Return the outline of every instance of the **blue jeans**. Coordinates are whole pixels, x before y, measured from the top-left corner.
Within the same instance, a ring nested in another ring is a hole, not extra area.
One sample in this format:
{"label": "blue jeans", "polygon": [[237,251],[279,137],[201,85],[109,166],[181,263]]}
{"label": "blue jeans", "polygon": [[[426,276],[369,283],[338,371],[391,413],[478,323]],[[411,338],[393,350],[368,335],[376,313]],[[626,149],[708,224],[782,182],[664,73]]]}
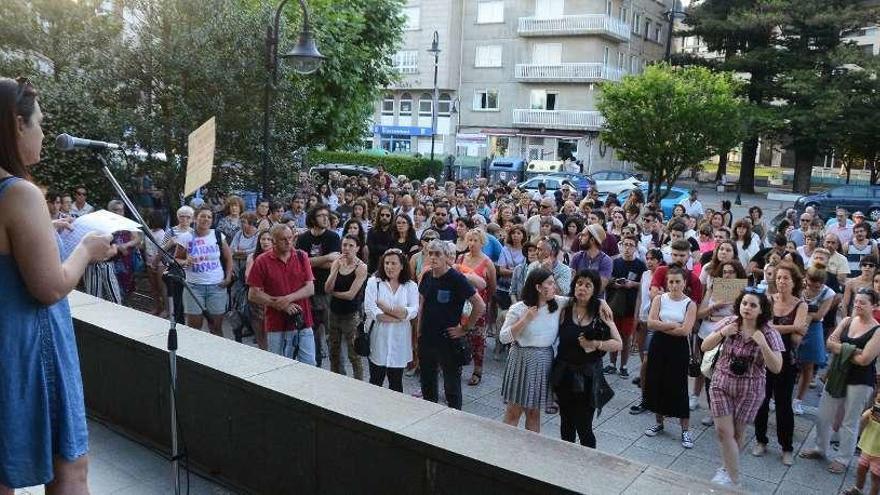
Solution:
{"label": "blue jeans", "polygon": [[303,328],[302,330],[296,331],[267,331],[268,351],[277,354],[314,366],[316,365],[316,349],[314,335],[312,328]]}

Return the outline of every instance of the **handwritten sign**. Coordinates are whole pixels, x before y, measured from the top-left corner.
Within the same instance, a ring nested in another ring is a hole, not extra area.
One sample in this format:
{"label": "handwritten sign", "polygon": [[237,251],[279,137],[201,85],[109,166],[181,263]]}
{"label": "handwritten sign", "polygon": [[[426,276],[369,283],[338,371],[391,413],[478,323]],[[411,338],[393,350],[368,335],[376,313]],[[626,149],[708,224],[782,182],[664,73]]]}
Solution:
{"label": "handwritten sign", "polygon": [[728,279],[717,277],[712,279],[712,299],[717,302],[728,303],[733,303],[742,291],[747,285],[747,279]]}
{"label": "handwritten sign", "polygon": [[210,182],[212,175],[216,138],[216,119],[212,117],[188,136],[188,151],[187,170],[184,191],[184,197],[192,194],[199,188]]}

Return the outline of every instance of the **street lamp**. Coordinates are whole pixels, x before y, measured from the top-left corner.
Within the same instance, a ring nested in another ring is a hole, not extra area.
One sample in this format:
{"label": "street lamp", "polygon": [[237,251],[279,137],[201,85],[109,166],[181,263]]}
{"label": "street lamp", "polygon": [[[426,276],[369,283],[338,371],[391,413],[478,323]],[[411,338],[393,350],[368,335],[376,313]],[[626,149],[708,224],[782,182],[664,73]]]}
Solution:
{"label": "street lamp", "polygon": [[437,83],[438,77],[438,65],[439,55],[441,51],[439,47],[439,36],[438,31],[434,30],[431,48],[427,51],[434,55],[434,71],[433,86],[432,109],[431,146],[430,159],[433,163],[434,157],[436,132],[437,126],[437,114],[438,98],[439,100]]}
{"label": "street lamp", "polygon": [[[266,66],[267,74],[264,92],[263,146],[262,155],[261,183],[263,199],[268,197],[268,182],[270,139],[270,118],[272,95],[278,80],[278,47],[280,32],[280,18],[282,10],[289,0],[283,0],[277,7],[274,18],[274,24],[267,26],[266,43]],[[281,57],[291,63],[293,70],[299,74],[306,75],[314,73],[320,66],[325,58],[318,50],[311,31],[308,9],[305,0],[299,0],[303,18],[302,29],[297,43],[293,49]]]}
{"label": "street lamp", "polygon": [[671,58],[673,32],[674,28],[674,22],[677,17],[686,17],[687,13],[682,9],[680,0],[674,0],[672,8],[664,13],[669,22],[667,41],[664,60],[669,62]]}

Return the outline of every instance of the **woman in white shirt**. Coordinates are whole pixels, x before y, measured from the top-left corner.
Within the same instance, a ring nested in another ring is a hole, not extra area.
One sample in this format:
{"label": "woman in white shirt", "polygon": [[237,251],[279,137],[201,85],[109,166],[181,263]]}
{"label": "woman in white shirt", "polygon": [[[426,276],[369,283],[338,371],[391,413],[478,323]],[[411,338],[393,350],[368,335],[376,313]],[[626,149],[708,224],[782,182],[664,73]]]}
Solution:
{"label": "woman in white shirt", "polygon": [[540,409],[550,401],[550,387],[549,380],[554,358],[553,346],[557,338],[559,326],[559,308],[569,300],[557,294],[557,286],[552,272],[542,267],[536,267],[529,272],[522,290],[521,301],[514,304],[509,309],[500,333],[500,341],[504,344],[512,344],[503,380],[502,393],[506,403],[504,422],[513,426],[518,426],[520,418],[525,412],[525,428],[531,431],[540,432]]}
{"label": "woman in white shirt", "polygon": [[751,223],[745,219],[738,220],[734,227],[734,239],[736,246],[739,261],[743,267],[748,267],[751,260],[761,248],[760,238],[752,232]]}
{"label": "woman in white shirt", "polygon": [[404,254],[398,249],[389,249],[380,257],[376,273],[367,280],[364,302],[364,309],[370,330],[370,349],[369,364],[371,384],[382,386],[387,375],[390,389],[403,393],[402,378],[405,367],[413,360],[413,351],[410,321],[417,317],[419,300],[418,287],[412,280],[409,265]]}

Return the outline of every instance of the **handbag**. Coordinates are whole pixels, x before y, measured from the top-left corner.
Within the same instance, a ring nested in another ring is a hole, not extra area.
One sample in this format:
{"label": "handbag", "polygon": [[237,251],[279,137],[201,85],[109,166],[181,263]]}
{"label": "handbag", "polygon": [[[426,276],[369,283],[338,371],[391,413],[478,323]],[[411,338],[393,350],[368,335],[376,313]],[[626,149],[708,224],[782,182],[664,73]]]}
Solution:
{"label": "handbag", "polygon": [[720,352],[724,343],[724,337],[719,345],[703,354],[703,356],[700,367],[700,371],[704,377],[711,379],[714,372],[715,366],[720,355]]}
{"label": "handbag", "polygon": [[[354,342],[354,349],[357,354],[363,357],[369,357],[371,352],[370,345],[370,334],[372,331],[375,324],[375,320],[371,320],[369,329],[365,329],[366,324],[365,317],[362,317],[358,325]],[[378,279],[376,284],[377,294],[377,298],[378,296],[379,283]]]}
{"label": "handbag", "polygon": [[696,377],[702,376],[702,360],[697,358],[698,354],[696,347],[696,336],[693,332],[690,336],[690,341],[691,349],[690,358],[688,366],[688,375],[693,378],[698,378]]}
{"label": "handbag", "polygon": [[453,361],[459,365],[457,366],[466,366],[471,363],[472,355],[472,348],[467,334],[461,337],[454,339],[450,339],[450,344],[452,348]]}

